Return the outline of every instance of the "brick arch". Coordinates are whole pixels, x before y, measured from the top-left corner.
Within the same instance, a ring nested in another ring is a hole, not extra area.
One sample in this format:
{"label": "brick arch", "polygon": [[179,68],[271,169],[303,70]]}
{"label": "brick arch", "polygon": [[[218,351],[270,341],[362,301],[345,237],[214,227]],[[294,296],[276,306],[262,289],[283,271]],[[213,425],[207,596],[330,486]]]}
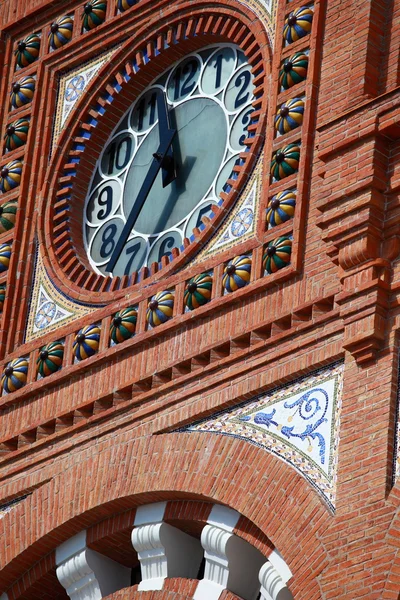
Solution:
{"label": "brick arch", "polygon": [[[139,277],[103,277],[94,273],[89,264],[84,248],[80,215],[95,163],[111,132],[138,94],[158,75],[174,62],[188,53],[214,43],[227,42],[238,44],[246,54],[250,63],[261,70],[255,76],[256,98],[253,103],[258,120],[254,135],[248,143],[249,148],[234,187],[226,196],[220,210],[216,210],[213,220],[213,230],[221,223],[237,198],[237,189],[242,189],[250,171],[254,166],[264,139],[268,94],[259,92],[265,90],[270,73],[271,53],[267,32],[261,21],[256,21],[254,12],[235,0],[221,0],[217,8],[205,3],[194,6],[187,4],[173,7],[135,31],[134,43],[130,38],[112,57],[111,68],[107,63],[92,80],[85,95],[80,101],[80,108],[71,114],[59,139],[57,149],[49,166],[41,196],[42,208],[39,215],[38,234],[43,248],[48,248],[44,260],[46,268],[63,293],[96,304],[103,304],[125,294],[124,288],[136,284]],[[197,233],[196,238],[183,251],[177,250],[172,264],[164,264],[163,273],[170,274],[185,263],[205,242],[211,234],[211,227]],[[151,68],[141,68],[135,75],[136,65],[143,66],[140,54],[145,50],[149,54]],[[157,49],[161,32],[169,41],[170,47]],[[150,276],[151,283],[160,277],[144,269],[139,280]],[[130,78],[129,82],[124,81],[126,72]],[[73,163],[79,155],[79,165]]]}
{"label": "brick arch", "polygon": [[129,432],[113,440],[107,448],[95,456],[88,450],[75,454],[73,464],[68,468],[66,459],[65,470],[37,490],[0,521],[0,554],[3,558],[2,580],[6,589],[39,559],[74,534],[118,512],[122,513],[139,505],[165,500],[188,499],[222,503],[238,511],[268,536],[282,554],[294,576],[289,585],[292,592],[298,600],[320,597],[320,591],[316,576],[329,564],[320,538],[332,521],[332,517],[315,490],[294,470],[274,456],[242,440],[209,434],[185,433],[164,434],[147,438],[131,439]]}

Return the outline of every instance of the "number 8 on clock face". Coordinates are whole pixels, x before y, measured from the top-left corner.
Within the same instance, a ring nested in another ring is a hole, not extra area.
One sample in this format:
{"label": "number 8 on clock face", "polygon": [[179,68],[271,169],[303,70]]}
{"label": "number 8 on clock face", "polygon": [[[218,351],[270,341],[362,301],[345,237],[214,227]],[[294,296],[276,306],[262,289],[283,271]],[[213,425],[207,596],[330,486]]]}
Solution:
{"label": "number 8 on clock face", "polygon": [[137,99],[119,122],[98,159],[86,199],[84,213],[84,241],[89,260],[95,271],[104,275],[129,275],[143,266],[158,262],[174,248],[182,245],[183,241],[220,200],[220,193],[227,190],[227,182],[239,160],[240,153],[247,150],[245,143],[252,118],[253,87],[251,69],[242,51],[237,46],[225,44],[204,49],[185,57],[156,79]]}

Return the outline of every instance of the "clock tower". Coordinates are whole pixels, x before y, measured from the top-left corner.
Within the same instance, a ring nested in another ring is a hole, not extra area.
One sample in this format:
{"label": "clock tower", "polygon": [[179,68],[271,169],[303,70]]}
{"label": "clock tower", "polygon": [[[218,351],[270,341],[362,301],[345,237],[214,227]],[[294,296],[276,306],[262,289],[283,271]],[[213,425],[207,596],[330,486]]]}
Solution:
{"label": "clock tower", "polygon": [[399,201],[400,177],[399,0],[378,5],[372,0],[219,0],[90,0],[1,2],[0,171],[0,600],[70,599],[205,600],[303,600],[400,598],[398,349],[400,272]]}

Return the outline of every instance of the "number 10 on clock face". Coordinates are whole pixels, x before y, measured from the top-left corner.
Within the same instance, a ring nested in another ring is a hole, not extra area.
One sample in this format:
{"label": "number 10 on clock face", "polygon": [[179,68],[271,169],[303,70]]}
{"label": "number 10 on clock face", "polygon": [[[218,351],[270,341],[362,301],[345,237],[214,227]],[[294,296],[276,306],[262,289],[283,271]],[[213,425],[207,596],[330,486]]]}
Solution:
{"label": "number 10 on clock face", "polygon": [[[84,238],[88,259],[96,272],[106,275],[128,275],[144,266],[159,261],[175,247],[179,247],[220,200],[220,192],[228,190],[227,183],[240,160],[239,155],[247,150],[248,126],[252,122],[253,80],[251,69],[242,51],[237,46],[225,44],[206,48],[185,57],[162,74],[140,95],[117,125],[98,159],[86,199],[84,211]],[[121,250],[110,274],[107,266],[122,235],[123,241],[119,243]],[[173,139],[164,155],[160,157],[159,151],[170,131]],[[159,115],[159,107],[165,105],[165,114]],[[150,183],[151,175],[155,172],[155,178]],[[160,94],[165,104],[160,104]]]}

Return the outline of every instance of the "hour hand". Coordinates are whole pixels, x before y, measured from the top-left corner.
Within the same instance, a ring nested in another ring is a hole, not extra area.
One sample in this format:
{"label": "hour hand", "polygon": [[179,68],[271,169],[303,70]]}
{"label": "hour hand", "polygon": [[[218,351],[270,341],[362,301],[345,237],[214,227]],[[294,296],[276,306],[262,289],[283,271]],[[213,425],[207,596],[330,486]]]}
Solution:
{"label": "hour hand", "polygon": [[[170,136],[171,127],[166,97],[165,92],[160,90],[157,96],[158,119],[159,135],[160,145]],[[171,144],[167,152],[163,157],[157,153],[153,155],[156,159],[161,160],[162,176],[163,187],[165,187],[175,180],[177,175],[176,170],[176,166],[174,158],[172,145]]]}

